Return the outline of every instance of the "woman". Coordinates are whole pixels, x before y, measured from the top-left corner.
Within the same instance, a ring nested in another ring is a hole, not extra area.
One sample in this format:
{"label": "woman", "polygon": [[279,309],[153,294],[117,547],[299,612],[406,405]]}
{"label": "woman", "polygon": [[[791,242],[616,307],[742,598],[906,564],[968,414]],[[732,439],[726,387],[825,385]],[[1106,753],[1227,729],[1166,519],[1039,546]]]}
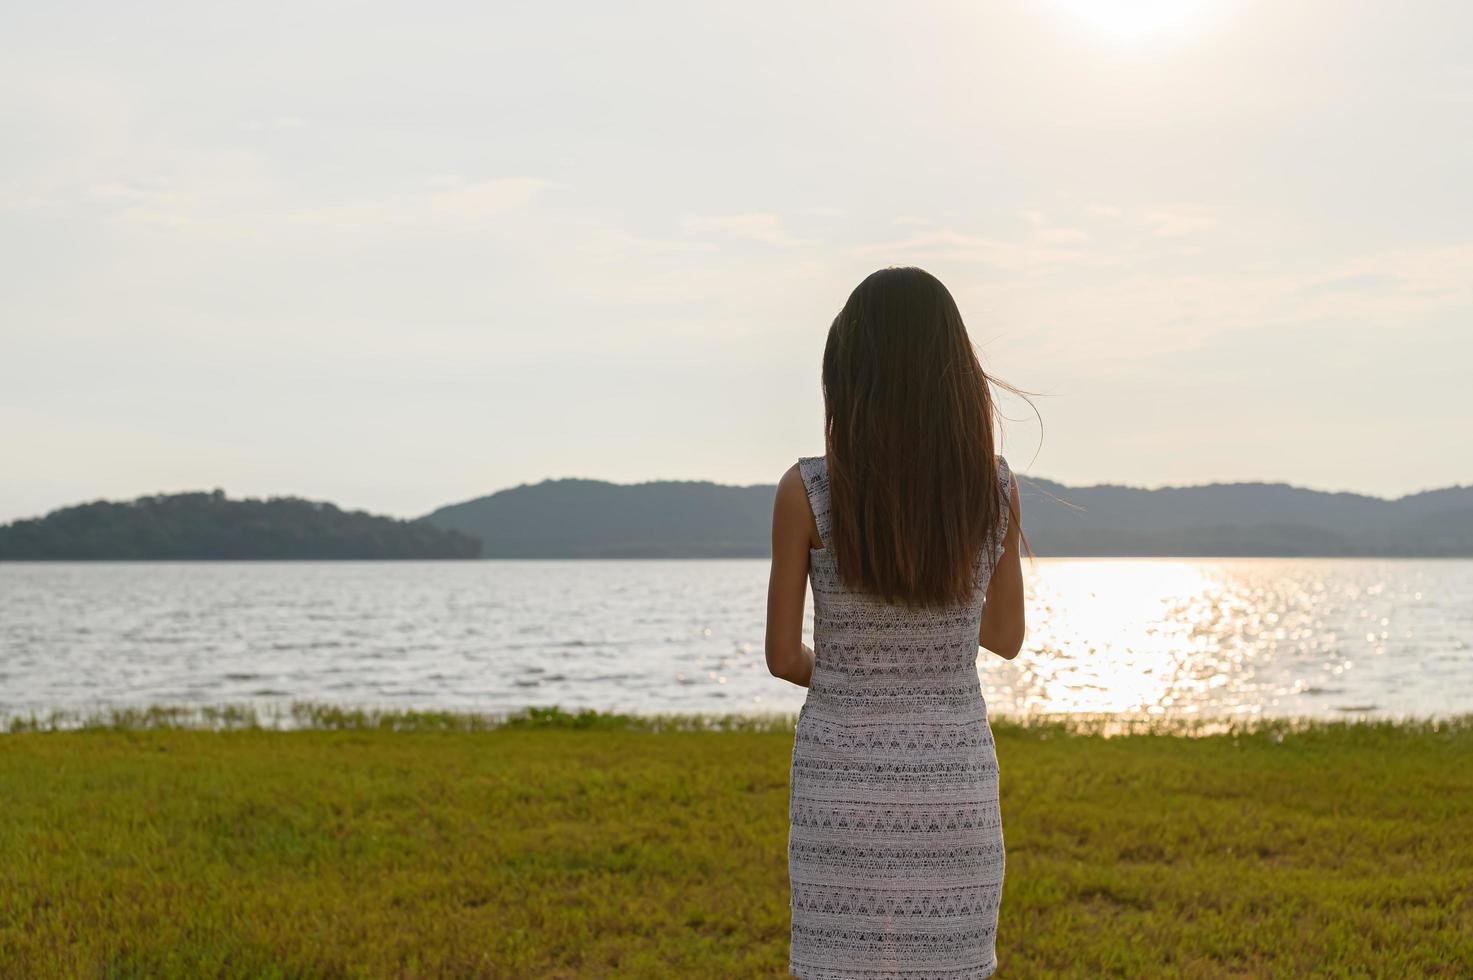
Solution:
{"label": "woman", "polygon": [[[810,689],[798,719],[790,777],[791,974],[807,980],[978,979],[996,971],[995,937],[1004,867],[996,756],[976,664],[978,644],[1008,660],[1018,655],[1024,636],[1019,503],[1008,463],[993,451],[994,410],[989,387],[953,298],[938,280],[918,268],[890,268],[873,273],[855,289],[829,330],[822,367],[826,455],[802,458],[779,480],[774,507],[766,640],[766,659],[771,673]],[[802,643],[805,593],[810,579],[815,605],[813,650]]]}

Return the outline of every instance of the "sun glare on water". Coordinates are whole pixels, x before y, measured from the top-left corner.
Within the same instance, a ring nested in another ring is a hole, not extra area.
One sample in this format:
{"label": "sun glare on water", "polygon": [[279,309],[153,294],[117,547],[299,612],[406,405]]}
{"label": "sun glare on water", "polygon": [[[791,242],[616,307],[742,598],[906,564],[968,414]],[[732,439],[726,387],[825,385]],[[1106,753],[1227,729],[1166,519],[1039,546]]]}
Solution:
{"label": "sun glare on water", "polygon": [[1090,29],[1092,33],[1123,45],[1134,45],[1203,32],[1227,11],[1228,0],[1049,0],[1050,4],[1069,19]]}

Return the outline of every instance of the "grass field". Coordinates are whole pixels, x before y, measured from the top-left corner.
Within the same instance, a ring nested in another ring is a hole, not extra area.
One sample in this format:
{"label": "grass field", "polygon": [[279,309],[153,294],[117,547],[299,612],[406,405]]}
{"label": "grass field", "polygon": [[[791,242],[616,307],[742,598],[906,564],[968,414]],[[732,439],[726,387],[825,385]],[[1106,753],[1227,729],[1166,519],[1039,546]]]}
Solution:
{"label": "grass field", "polygon": [[[289,731],[253,725],[250,713],[123,713],[72,731],[54,720],[15,724],[0,744],[0,977],[784,977],[788,937],[786,813],[792,718],[745,721],[530,712],[501,725],[466,715],[350,713],[302,705]],[[1473,717],[1443,723],[1263,723],[1196,738],[1159,728],[1107,738],[1089,724],[995,722],[1009,863],[999,931],[999,976],[1273,976],[1473,976]]]}

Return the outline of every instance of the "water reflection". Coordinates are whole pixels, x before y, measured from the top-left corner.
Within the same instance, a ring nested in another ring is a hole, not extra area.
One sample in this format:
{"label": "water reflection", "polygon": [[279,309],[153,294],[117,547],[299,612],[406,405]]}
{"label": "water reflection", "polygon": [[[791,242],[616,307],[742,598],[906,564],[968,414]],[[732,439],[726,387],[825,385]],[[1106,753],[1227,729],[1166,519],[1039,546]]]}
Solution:
{"label": "water reflection", "polygon": [[989,706],[1001,712],[1104,712],[1146,715],[1396,713],[1473,710],[1473,662],[1466,642],[1473,629],[1473,563],[1257,559],[1084,559],[1041,561],[1026,573],[1030,627],[1025,650],[1014,663],[991,659],[982,666]]}
{"label": "water reflection", "polygon": [[[0,713],[120,704],[320,701],[389,707],[441,707],[495,712],[536,704],[637,711],[796,712],[806,692],[767,674],[762,647],[767,565],[759,561],[438,562],[430,563],[0,564]],[[1140,718],[1263,715],[1429,715],[1473,711],[1473,561],[1043,559],[1025,567],[1030,635],[1018,659],[979,658],[980,679],[992,713],[1100,712]]]}

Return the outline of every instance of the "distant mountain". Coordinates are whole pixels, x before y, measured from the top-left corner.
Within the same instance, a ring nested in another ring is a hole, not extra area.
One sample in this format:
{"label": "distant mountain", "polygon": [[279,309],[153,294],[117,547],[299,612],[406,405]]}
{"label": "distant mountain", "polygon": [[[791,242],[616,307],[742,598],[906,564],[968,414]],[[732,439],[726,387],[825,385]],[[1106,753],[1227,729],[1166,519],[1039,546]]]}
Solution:
{"label": "distant mountain", "polygon": [[1041,554],[1100,555],[1473,556],[1473,485],[1425,492],[1390,500],[1357,494],[1314,491],[1282,484],[1238,483],[1147,490],[1111,485],[1071,488],[1040,478],[1023,485],[1024,529]]}
{"label": "distant mountain", "polygon": [[[1075,487],[1019,476],[1024,530],[1038,555],[1073,556],[1473,556],[1473,487],[1453,487],[1390,500],[1348,493],[1326,493],[1279,484],[1241,483],[1150,490],[1114,485]],[[767,557],[774,486],[728,486],[705,482],[662,481],[628,485],[581,479],[562,479],[521,486],[436,510],[422,521],[481,539],[486,558]]]}
{"label": "distant mountain", "polygon": [[[403,521],[298,498],[229,499],[220,491],[142,497],[130,502],[95,502],[0,526],[0,560],[287,559],[616,558],[767,557],[774,486],[675,481],[619,484],[583,479],[561,479],[520,486],[438,510],[416,521]],[[1348,493],[1324,493],[1281,484],[1239,483],[1148,490],[1114,485],[1075,487],[1019,476],[1025,531],[1037,554],[1059,556],[1473,556],[1473,487],[1456,486],[1390,500]]]}
{"label": "distant mountain", "polygon": [[218,491],[141,497],[131,502],[96,502],[60,509],[38,519],[21,520],[0,527],[0,560],[407,559],[474,558],[482,551],[477,539],[429,525],[339,509],[333,504],[288,497],[265,499],[230,499]]}
{"label": "distant mountain", "polygon": [[486,557],[630,558],[671,557],[764,557],[768,554],[774,485],[730,486],[706,482],[660,481],[626,485],[583,479],[561,479],[520,486],[460,504],[440,508],[421,520],[437,527],[461,532],[482,540]]}

